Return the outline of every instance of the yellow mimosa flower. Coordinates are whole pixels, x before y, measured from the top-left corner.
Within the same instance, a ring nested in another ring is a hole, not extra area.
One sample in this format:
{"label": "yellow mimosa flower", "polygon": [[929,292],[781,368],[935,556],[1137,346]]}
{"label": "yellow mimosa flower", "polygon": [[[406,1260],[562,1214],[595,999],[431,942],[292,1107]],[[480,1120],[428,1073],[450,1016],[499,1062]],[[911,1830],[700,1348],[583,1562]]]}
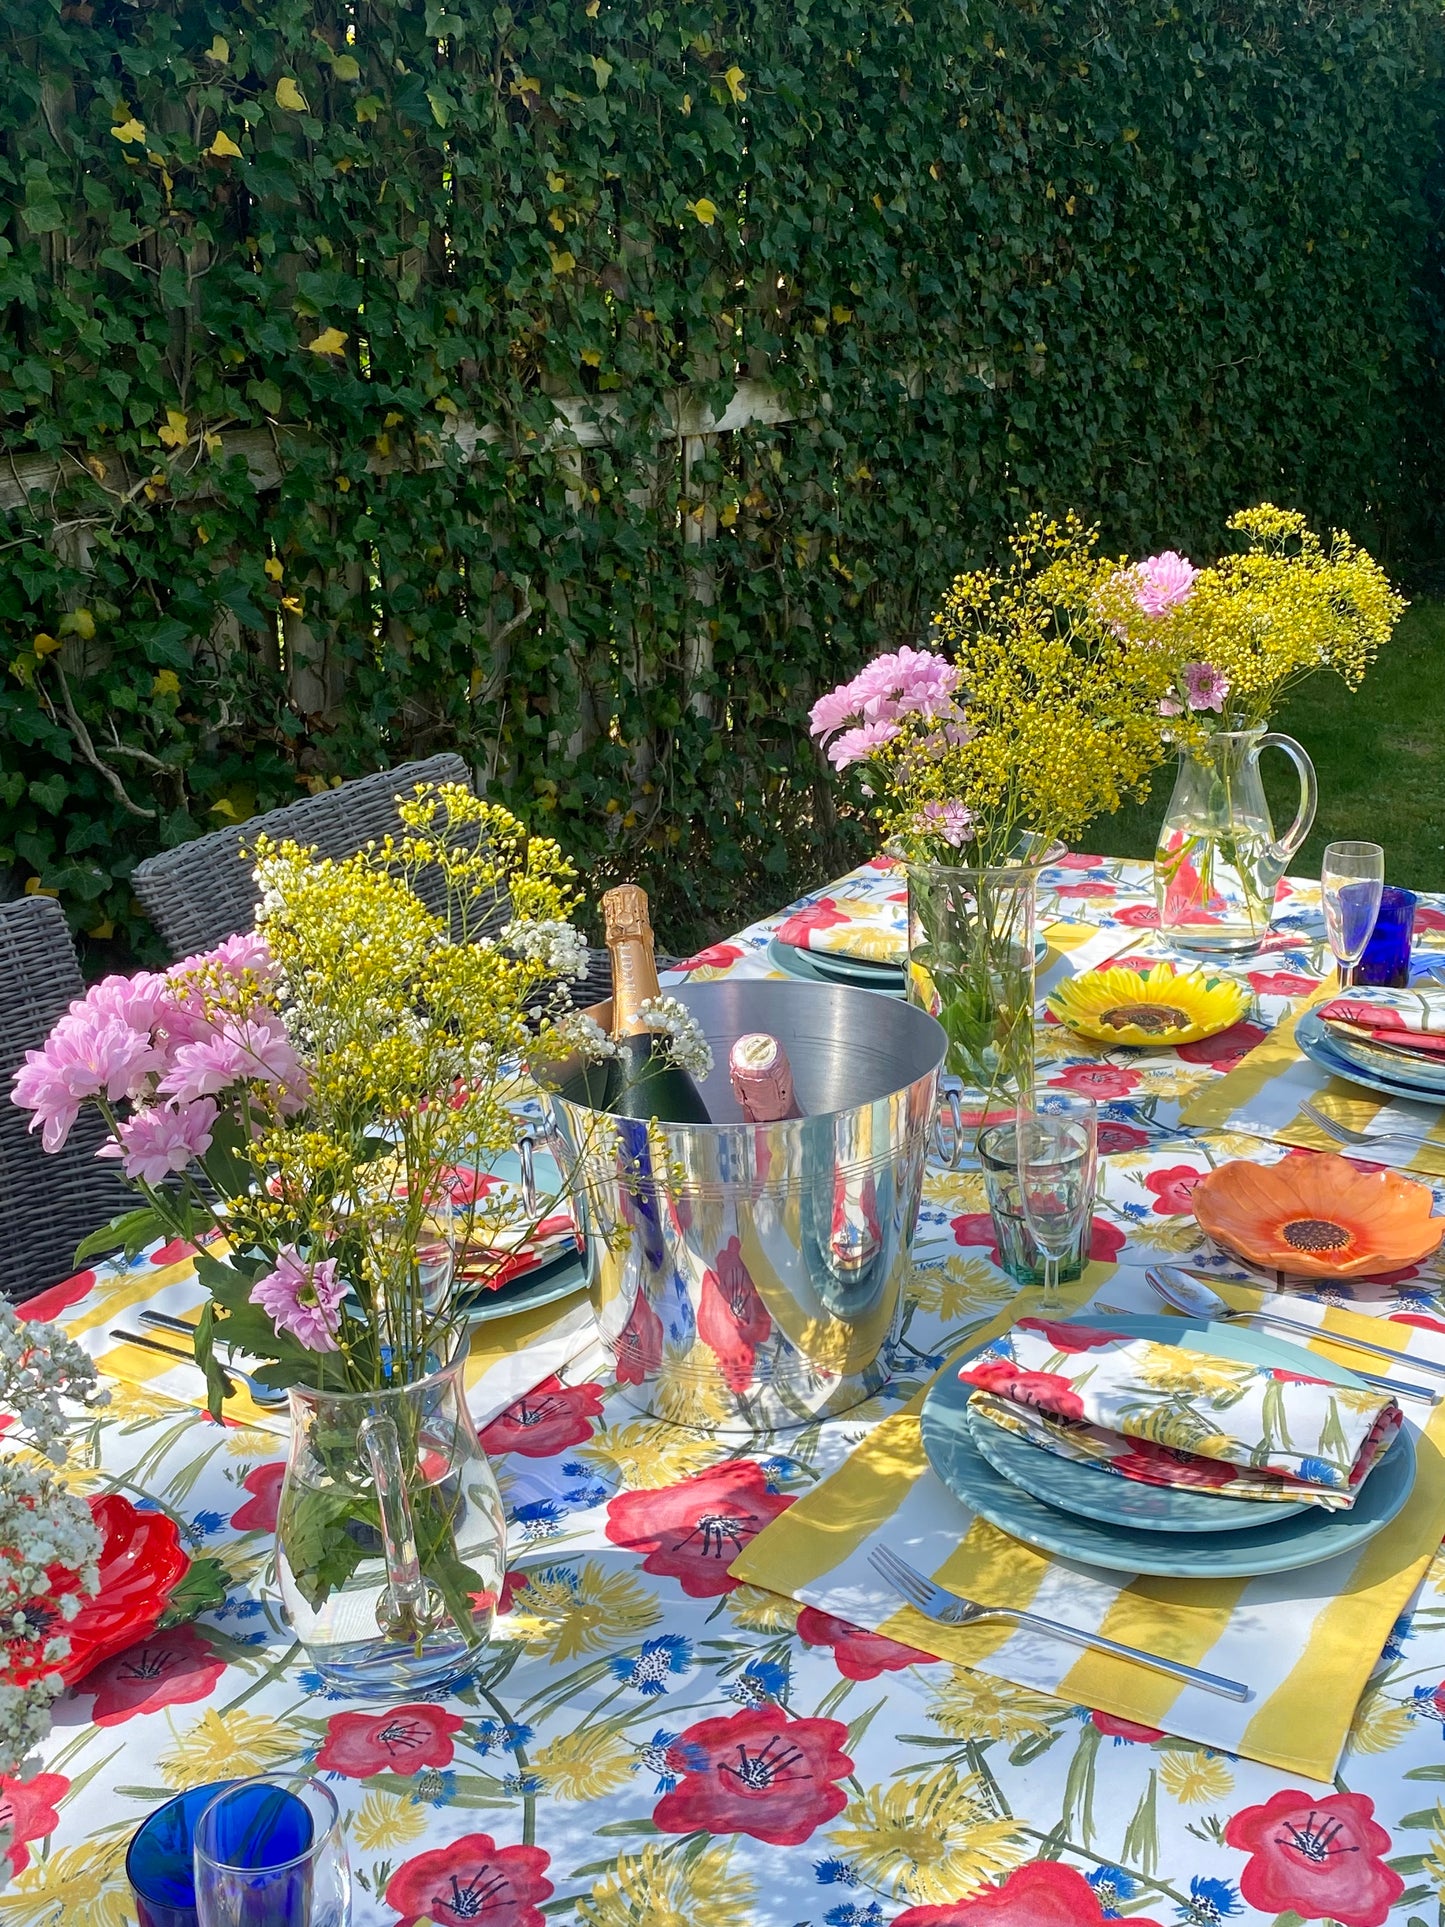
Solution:
{"label": "yellow mimosa flower", "polygon": [[426,1832],[428,1821],[427,1809],[417,1802],[386,1793],[372,1792],[367,1795],[350,1822],[350,1836],[358,1847],[370,1851],[385,1851],[405,1846],[418,1839]]}
{"label": "yellow mimosa flower", "polygon": [[555,1660],[568,1660],[603,1649],[657,1623],[662,1614],[656,1598],[626,1570],[611,1570],[592,1559],[577,1567],[561,1566],[529,1570],[527,1586],[500,1630],[524,1641],[530,1650],[545,1651]]}
{"label": "yellow mimosa flower", "polygon": [[1028,1844],[1015,1821],[995,1813],[982,1779],[944,1767],[925,1779],[902,1776],[887,1787],[874,1786],[850,1802],[842,1822],[829,1836],[839,1855],[853,1864],[865,1882],[921,1903],[938,1903],[967,1898],[1003,1876],[1028,1857]]}
{"label": "yellow mimosa flower", "polygon": [[1160,1782],[1171,1796],[1182,1805],[1195,1805],[1221,1801],[1229,1795],[1234,1785],[1233,1774],[1226,1760],[1218,1754],[1206,1750],[1166,1751],[1159,1757],[1158,1768]]}
{"label": "yellow mimosa flower", "polygon": [[678,1846],[649,1844],[638,1854],[624,1854],[577,1904],[579,1920],[587,1927],[752,1927],[756,1919],[756,1889],[747,1872],[730,1868],[734,1844],[713,1841],[695,1853]]}
{"label": "yellow mimosa flower", "polygon": [[557,1736],[532,1757],[530,1767],[551,1794],[560,1799],[572,1801],[601,1798],[628,1783],[637,1765],[636,1749],[605,1726],[596,1726]]}
{"label": "yellow mimosa flower", "polygon": [[218,1762],[223,1762],[228,1776],[239,1777],[261,1773],[301,1752],[300,1738],[274,1718],[253,1715],[243,1711],[222,1712],[209,1707],[157,1761],[157,1770],[164,1784],[180,1791],[216,1778]]}

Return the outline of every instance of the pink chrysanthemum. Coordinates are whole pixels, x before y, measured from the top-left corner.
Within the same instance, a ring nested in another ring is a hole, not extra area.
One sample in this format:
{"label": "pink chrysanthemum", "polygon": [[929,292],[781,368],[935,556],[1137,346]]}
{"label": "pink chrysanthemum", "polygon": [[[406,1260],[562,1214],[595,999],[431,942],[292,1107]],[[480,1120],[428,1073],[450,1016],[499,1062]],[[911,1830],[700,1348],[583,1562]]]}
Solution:
{"label": "pink chrysanthemum", "polygon": [[210,1147],[218,1107],[210,1098],[183,1105],[170,1104],[139,1109],[128,1119],[117,1126],[118,1141],[110,1140],[97,1151],[98,1158],[122,1158],[125,1176],[153,1186],[178,1173]]}
{"label": "pink chrysanthemum", "polygon": [[1198,571],[1186,558],[1174,551],[1166,551],[1141,561],[1131,570],[1134,599],[1141,612],[1148,617],[1161,617],[1186,600],[1191,593]]}
{"label": "pink chrysanthemum", "polygon": [[255,1282],[248,1297],[270,1317],[278,1332],[289,1332],[311,1351],[337,1352],[336,1338],[346,1288],[336,1280],[337,1260],[329,1259],[308,1262],[294,1245],[285,1245],[278,1250],[275,1268]]}
{"label": "pink chrysanthemum", "polygon": [[951,846],[957,848],[973,838],[974,813],[960,801],[953,799],[946,801],[931,801],[923,805],[914,820],[915,832],[920,835],[940,837]]}
{"label": "pink chrysanthemum", "polygon": [[1191,711],[1213,710],[1222,713],[1225,700],[1231,688],[1230,679],[1208,662],[1195,662],[1187,665],[1184,672],[1187,700]]}

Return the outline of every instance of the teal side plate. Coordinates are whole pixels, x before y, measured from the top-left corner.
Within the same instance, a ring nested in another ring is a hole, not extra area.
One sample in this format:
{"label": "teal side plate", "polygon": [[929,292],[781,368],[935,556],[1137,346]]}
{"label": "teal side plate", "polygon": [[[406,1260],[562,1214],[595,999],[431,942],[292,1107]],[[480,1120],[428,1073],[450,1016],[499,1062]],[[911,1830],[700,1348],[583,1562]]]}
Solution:
{"label": "teal side plate", "polygon": [[1296,1025],[1295,1040],[1303,1054],[1332,1075],[1387,1095],[1438,1106],[1445,1102],[1445,1074],[1438,1085],[1415,1081],[1403,1067],[1400,1076],[1358,1061],[1347,1053],[1330,1034],[1315,1010],[1303,1014]]}
{"label": "teal side plate", "polygon": [[815,954],[795,946],[785,945],[774,938],[769,941],[764,956],[769,964],[802,981],[830,985],[842,982],[854,987],[866,988],[880,995],[902,998],[904,994],[904,980],[901,970],[894,966],[873,967],[872,975],[846,974],[839,969],[831,973],[819,966]]}
{"label": "teal side plate", "polygon": [[582,1260],[574,1251],[565,1251],[537,1266],[535,1271],[523,1274],[494,1291],[480,1289],[460,1301],[461,1314],[469,1328],[553,1303],[575,1295],[585,1287],[585,1272]]}
{"label": "teal side plate", "polygon": [[[1272,1518],[1248,1531],[1191,1532],[1141,1529],[1062,1511],[1017,1486],[985,1458],[974,1443],[966,1411],[971,1390],[958,1381],[958,1368],[985,1347],[976,1344],[952,1358],[928,1390],[920,1418],[923,1445],[931,1467],[943,1483],[965,1506],[1011,1536],[1064,1558],[1113,1571],[1176,1577],[1245,1577],[1308,1566],[1352,1551],[1390,1523],[1408,1499],[1416,1474],[1415,1450],[1408,1420],[1367,1480],[1350,1512],[1327,1512],[1303,1504],[1293,1516]],[[1226,1341],[1247,1338],[1254,1362],[1313,1374],[1348,1387],[1360,1385],[1352,1373],[1315,1353],[1263,1334],[1199,1320],[1170,1317],[1097,1318],[1078,1320],[1157,1342],[1197,1342],[1200,1348],[1228,1356]],[[1115,1489],[1129,1482],[1099,1473]]]}

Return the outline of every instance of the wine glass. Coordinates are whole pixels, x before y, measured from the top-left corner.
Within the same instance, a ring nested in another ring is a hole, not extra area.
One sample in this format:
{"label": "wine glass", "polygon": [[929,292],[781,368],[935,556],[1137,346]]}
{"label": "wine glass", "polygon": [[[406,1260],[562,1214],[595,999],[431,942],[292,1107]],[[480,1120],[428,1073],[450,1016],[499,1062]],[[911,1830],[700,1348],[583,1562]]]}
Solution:
{"label": "wine glass", "polygon": [[1018,1180],[1025,1219],[1043,1258],[1045,1271],[1039,1308],[1050,1311],[1057,1306],[1059,1268],[1083,1234],[1092,1216],[1097,1174],[1097,1106],[1085,1100],[1069,1098],[1047,1111],[1037,1110],[1021,1114],[1017,1127]]}
{"label": "wine glass", "polygon": [[1348,988],[1375,926],[1380,907],[1385,871],[1384,851],[1378,844],[1362,841],[1332,842],[1325,850],[1322,866],[1322,897],[1328,939],[1339,969],[1341,988]]}
{"label": "wine glass", "polygon": [[319,1780],[279,1772],[238,1781],[219,1794],[199,1817],[194,1836],[196,1927],[349,1927],[351,1909],[349,1861],[339,1808],[332,1790]]}

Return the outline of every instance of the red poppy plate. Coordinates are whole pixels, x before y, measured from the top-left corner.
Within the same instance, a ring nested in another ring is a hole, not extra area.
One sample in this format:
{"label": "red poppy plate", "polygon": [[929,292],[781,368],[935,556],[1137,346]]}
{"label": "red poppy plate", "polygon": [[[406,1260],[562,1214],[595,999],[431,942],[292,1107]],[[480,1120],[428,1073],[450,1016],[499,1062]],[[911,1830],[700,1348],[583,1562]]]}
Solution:
{"label": "red poppy plate", "polygon": [[[1138,1528],[1120,1523],[1120,1498],[1102,1518],[1065,1510],[1034,1495],[990,1464],[974,1442],[967,1409],[972,1387],[959,1382],[958,1369],[985,1347],[975,1346],[951,1359],[931,1385],[920,1416],[922,1442],[932,1470],[966,1508],[1017,1539],[1061,1557],[1113,1571],[1180,1577],[1243,1577],[1311,1565],[1364,1544],[1394,1518],[1408,1498],[1417,1472],[1413,1440],[1408,1422],[1363,1485],[1353,1509],[1328,1513],[1310,1506],[1269,1505],[1270,1519],[1252,1529],[1211,1532]],[[1258,1332],[1201,1321],[1159,1316],[1099,1321],[1133,1336],[1176,1345],[1192,1337],[1213,1354],[1299,1371],[1350,1386],[1360,1385],[1353,1374],[1318,1355]],[[1174,1501],[1195,1496],[1172,1488],[1139,1488],[1151,1495],[1167,1493]],[[1129,1481],[1091,1471],[1115,1488],[1129,1489]],[[1210,1502],[1243,1506],[1247,1500]]]}
{"label": "red poppy plate", "polygon": [[100,1586],[95,1597],[82,1601],[78,1616],[64,1628],[70,1640],[70,1653],[57,1669],[68,1686],[75,1684],[96,1667],[154,1632],[190,1563],[173,1520],[159,1512],[141,1511],[120,1494],[90,1500],[91,1513],[103,1536],[99,1565]]}

